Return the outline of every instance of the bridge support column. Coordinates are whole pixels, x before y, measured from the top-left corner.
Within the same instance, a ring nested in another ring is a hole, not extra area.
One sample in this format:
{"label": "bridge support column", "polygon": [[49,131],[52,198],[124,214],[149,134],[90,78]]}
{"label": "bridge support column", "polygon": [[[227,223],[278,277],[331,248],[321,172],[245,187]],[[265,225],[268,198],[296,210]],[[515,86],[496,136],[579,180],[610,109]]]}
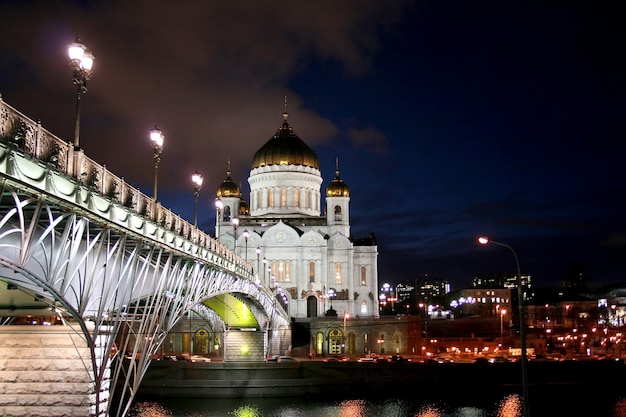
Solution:
{"label": "bridge support column", "polygon": [[[62,325],[46,326],[9,326],[0,326],[0,404],[0,415],[7,416],[77,417],[96,415],[96,400],[91,352],[79,327],[74,328]],[[110,381],[108,376],[100,387],[100,410],[105,410],[109,399]],[[105,411],[100,411],[101,415],[105,415]]]}

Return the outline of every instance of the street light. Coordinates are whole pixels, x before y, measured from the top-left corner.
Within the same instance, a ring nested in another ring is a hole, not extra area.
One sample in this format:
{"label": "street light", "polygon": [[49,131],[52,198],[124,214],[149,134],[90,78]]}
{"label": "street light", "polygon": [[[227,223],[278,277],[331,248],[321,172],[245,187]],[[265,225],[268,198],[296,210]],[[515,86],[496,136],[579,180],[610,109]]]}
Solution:
{"label": "street light", "polygon": [[521,350],[523,397],[523,406],[522,413],[523,417],[529,417],[529,404],[528,385],[527,366],[526,331],[526,325],[524,308],[523,303],[523,294],[521,272],[518,258],[514,249],[509,245],[491,240],[487,237],[479,237],[478,241],[482,246],[490,243],[507,248],[512,252],[516,263],[517,271],[517,291],[518,297],[519,319]]}
{"label": "street light", "polygon": [[197,213],[199,193],[203,182],[203,176],[196,170],[192,175],[191,179],[194,186],[194,196],[195,200],[194,205],[194,227],[197,227]]}
{"label": "street light", "polygon": [[79,149],[80,147],[79,139],[80,135],[80,107],[82,95],[86,93],[87,89],[86,85],[92,74],[92,69],[95,58],[93,54],[87,50],[86,46],[80,42],[77,37],[76,41],[68,46],[68,54],[73,73],[73,82],[77,87],[77,93],[75,119],[75,124],[74,149]]}
{"label": "street light", "polygon": [[260,254],[261,250],[260,247],[258,247],[256,248],[257,262],[257,276],[259,275],[260,269]]}
{"label": "street light", "polygon": [[222,210],[224,206],[222,200],[216,197],[215,201],[216,211],[217,209],[216,217],[217,215],[216,224],[216,239],[219,244],[220,238],[220,232],[221,216]]}
{"label": "street light", "polygon": [[505,316],[507,312],[505,309],[501,309],[503,310],[500,310],[501,326],[500,325],[501,341],[501,345],[503,345],[503,320],[504,314]]}
{"label": "street light", "polygon": [[248,254],[247,249],[248,245],[248,241],[250,234],[247,230],[244,230],[243,235],[243,236],[245,240],[245,262],[247,266]]}
{"label": "street light", "polygon": [[235,252],[236,255],[237,236],[237,227],[239,224],[239,218],[235,217],[234,216],[231,220],[231,224],[233,225],[234,233],[234,247],[233,251]]}
{"label": "street light", "polygon": [[263,278],[264,283],[269,286],[269,284],[266,277],[267,277],[266,272],[269,272],[269,268],[266,266],[268,261],[266,261],[268,260],[264,257],[262,261],[264,265],[263,270],[264,275]]}
{"label": "street light", "polygon": [[346,341],[347,340],[346,335],[346,327],[347,319],[351,316],[345,311],[344,310],[343,329],[343,344],[344,352],[342,353],[346,353],[347,344]]}
{"label": "street light", "polygon": [[153,197],[155,202],[158,201],[157,198],[158,171],[158,166],[161,160],[161,155],[163,148],[164,140],[164,136],[162,132],[156,127],[150,131],[150,138],[152,142],[153,150],[153,156],[155,165],[154,178],[154,192]]}

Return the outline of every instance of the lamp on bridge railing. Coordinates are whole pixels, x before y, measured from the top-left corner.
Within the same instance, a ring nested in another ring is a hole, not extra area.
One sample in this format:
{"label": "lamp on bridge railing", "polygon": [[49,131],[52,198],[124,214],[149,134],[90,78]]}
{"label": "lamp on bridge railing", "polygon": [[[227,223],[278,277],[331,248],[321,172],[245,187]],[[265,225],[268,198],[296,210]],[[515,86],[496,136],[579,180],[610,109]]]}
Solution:
{"label": "lamp on bridge railing", "polygon": [[244,229],[243,236],[245,240],[245,261],[247,266],[248,254],[247,250],[248,246],[248,240],[250,236],[250,234],[246,229],[245,231]]}
{"label": "lamp on bridge railing", "polygon": [[528,358],[527,360],[526,337],[526,325],[525,312],[523,302],[523,293],[521,272],[518,258],[514,249],[509,245],[491,240],[487,237],[479,237],[478,242],[482,245],[493,244],[507,248],[512,252],[516,263],[517,271],[517,288],[519,315],[519,325],[521,352],[521,361],[522,377],[523,393],[522,416],[527,417],[529,416],[529,402],[527,368]]}
{"label": "lamp on bridge railing", "polygon": [[164,136],[162,132],[156,127],[150,131],[150,139],[152,143],[153,148],[154,168],[155,166],[154,175],[154,192],[153,197],[155,202],[157,202],[158,180],[158,166],[160,162],[161,158],[161,154],[163,149],[164,140]]}
{"label": "lamp on bridge railing", "polygon": [[268,260],[264,257],[262,261],[263,265],[263,280],[266,286],[268,284],[266,272],[270,271],[269,270],[269,267],[268,269],[267,264]]}
{"label": "lamp on bridge railing", "polygon": [[260,254],[261,250],[260,247],[258,247],[256,248],[257,262],[257,275],[259,275],[260,271]]}
{"label": "lamp on bridge railing", "polygon": [[73,70],[73,82],[77,87],[76,109],[75,116],[75,125],[74,148],[79,150],[80,146],[79,140],[80,134],[80,107],[82,95],[86,93],[87,91],[86,85],[92,74],[92,67],[95,58],[92,53],[88,51],[85,45],[80,42],[77,37],[76,41],[68,46],[68,53],[71,66]]}
{"label": "lamp on bridge railing", "polygon": [[216,211],[217,209],[216,216],[216,239],[219,244],[220,238],[220,226],[222,218],[223,203],[221,199],[216,197],[215,201]]}
{"label": "lamp on bridge railing", "polygon": [[239,224],[239,218],[235,217],[234,216],[231,220],[231,224],[233,225],[234,235],[234,247],[233,251],[235,252],[236,255],[237,236],[237,228]]}
{"label": "lamp on bridge railing", "polygon": [[197,227],[197,216],[198,202],[199,194],[201,187],[203,183],[203,176],[196,170],[192,175],[191,179],[194,187],[194,199],[195,197],[194,206],[194,227]]}

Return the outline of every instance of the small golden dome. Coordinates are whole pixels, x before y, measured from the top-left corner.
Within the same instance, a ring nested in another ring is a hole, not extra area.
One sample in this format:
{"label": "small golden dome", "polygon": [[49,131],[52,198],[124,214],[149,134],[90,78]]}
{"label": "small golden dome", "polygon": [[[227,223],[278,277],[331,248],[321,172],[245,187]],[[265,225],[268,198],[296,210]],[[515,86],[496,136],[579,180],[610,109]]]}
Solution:
{"label": "small golden dome", "polygon": [[227,176],[220,186],[217,189],[217,198],[232,197],[240,197],[241,193],[239,188],[236,183],[232,180],[231,175],[230,168],[227,172]]}
{"label": "small golden dome", "polygon": [[335,170],[335,178],[331,182],[326,189],[326,197],[349,197],[350,193],[349,188],[339,176],[339,170]]}
{"label": "small golden dome", "polygon": [[239,209],[239,215],[242,216],[249,216],[250,214],[250,209],[248,204],[245,200],[241,199],[240,198]]}
{"label": "small golden dome", "polygon": [[283,115],[284,119],[283,123],[275,135],[256,152],[252,160],[252,169],[264,166],[275,165],[300,165],[307,166],[319,169],[319,161],[315,152],[302,141],[295,133],[287,122],[288,115],[286,111]]}

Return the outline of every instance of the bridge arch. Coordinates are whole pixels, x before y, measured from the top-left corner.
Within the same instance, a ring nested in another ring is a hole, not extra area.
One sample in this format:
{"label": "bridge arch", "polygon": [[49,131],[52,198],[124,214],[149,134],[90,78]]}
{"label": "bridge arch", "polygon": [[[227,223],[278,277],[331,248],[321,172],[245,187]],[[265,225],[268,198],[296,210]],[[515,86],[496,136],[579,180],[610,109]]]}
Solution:
{"label": "bridge arch", "polygon": [[[227,324],[205,304],[205,300],[230,294],[241,294],[257,319],[257,328],[270,331],[290,328],[289,316],[275,303],[272,291],[264,285],[240,257],[106,170],[83,154],[0,101],[0,280],[38,299],[67,324],[68,334],[76,344],[89,378],[87,392],[89,415],[125,415],[152,359],[173,327],[190,311],[200,311],[212,326],[227,328]],[[110,395],[117,390],[121,392],[119,403],[113,410]],[[2,319],[6,325],[17,313],[7,308]],[[119,334],[131,337],[124,337],[126,346],[119,346]],[[122,354],[130,351],[134,360],[124,360]],[[271,347],[273,343],[270,337],[266,344]]]}

